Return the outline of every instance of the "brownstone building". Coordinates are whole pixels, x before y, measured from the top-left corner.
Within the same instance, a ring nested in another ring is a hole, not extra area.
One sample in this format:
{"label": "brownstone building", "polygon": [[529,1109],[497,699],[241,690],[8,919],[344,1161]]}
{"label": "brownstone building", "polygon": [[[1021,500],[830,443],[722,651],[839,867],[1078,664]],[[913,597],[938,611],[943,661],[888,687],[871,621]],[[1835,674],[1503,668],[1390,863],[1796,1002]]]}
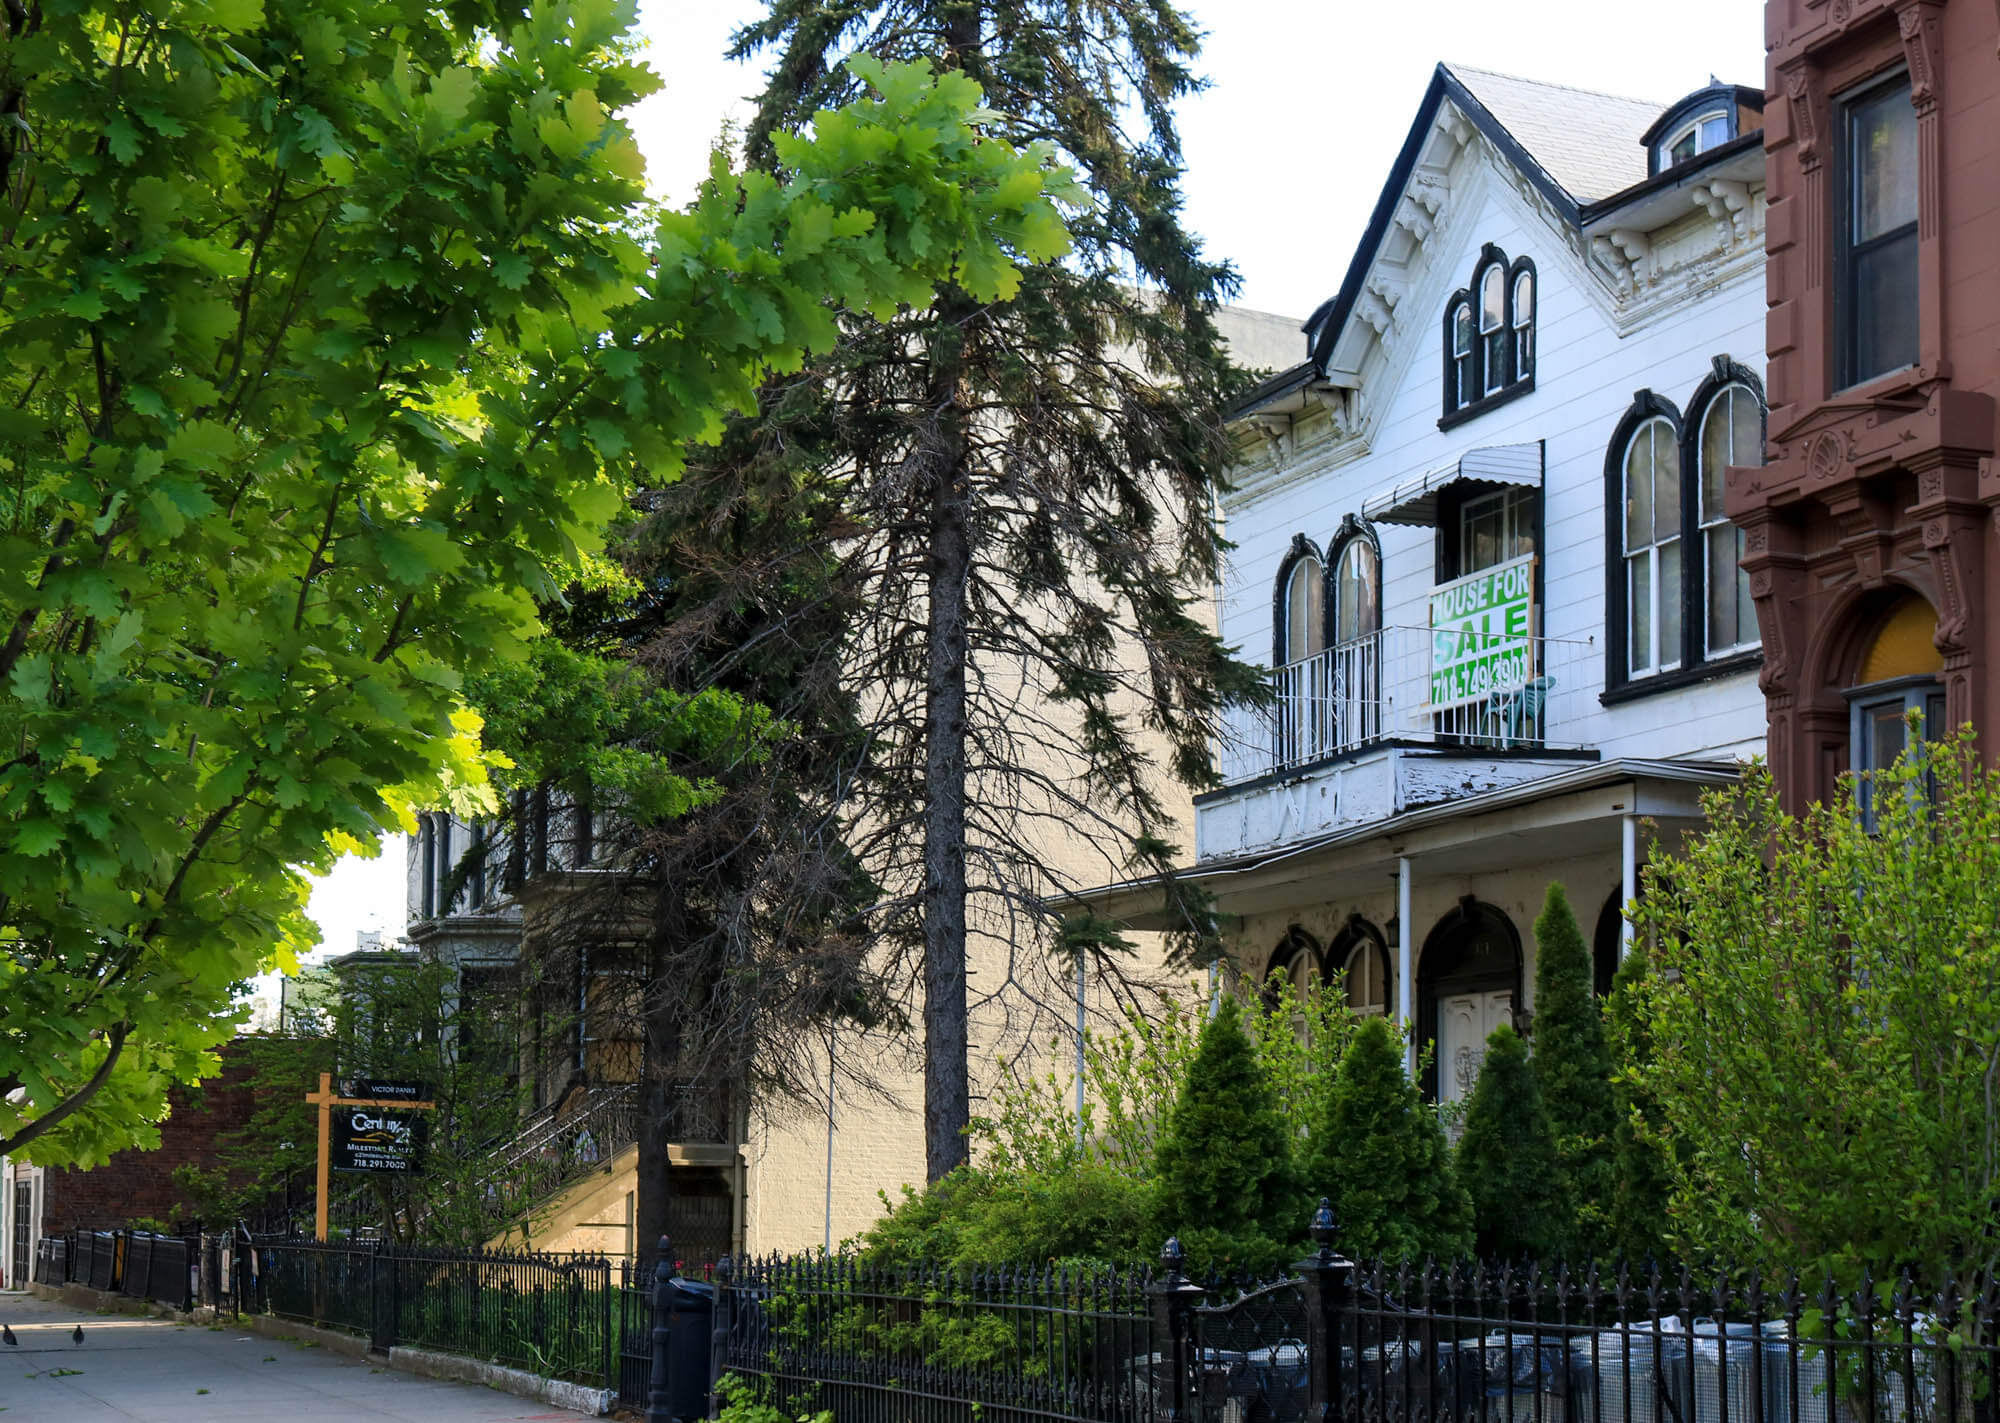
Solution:
{"label": "brownstone building", "polygon": [[2000,6],[1993,0],[1767,0],[1768,398],[1767,464],[1728,470],[1727,513],[1744,531],[1744,561],[1762,635],[1771,763],[1790,807],[1829,795],[1840,772],[1884,765],[1902,748],[1905,709],[1922,711],[1926,735],[1971,721],[1991,749],[2000,749],[2000,619],[1987,615],[2000,586],[2000,466],[1996,466],[1996,393],[2000,393]]}

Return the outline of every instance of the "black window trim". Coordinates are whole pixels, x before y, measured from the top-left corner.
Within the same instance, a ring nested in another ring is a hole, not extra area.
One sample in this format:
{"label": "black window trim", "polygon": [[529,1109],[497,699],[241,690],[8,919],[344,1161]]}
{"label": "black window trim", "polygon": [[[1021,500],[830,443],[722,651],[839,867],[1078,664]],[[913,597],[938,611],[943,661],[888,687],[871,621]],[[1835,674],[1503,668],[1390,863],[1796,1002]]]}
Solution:
{"label": "black window trim", "polygon": [[1351,512],[1344,517],[1327,544],[1328,554],[1323,564],[1327,599],[1325,613],[1328,647],[1338,645],[1339,600],[1338,595],[1338,565],[1352,544],[1358,541],[1366,543],[1374,556],[1377,582],[1377,599],[1375,627],[1369,631],[1379,635],[1383,623],[1382,590],[1383,567],[1380,541],[1372,522]]}
{"label": "black window trim", "polygon": [[[1685,450],[1683,414],[1674,403],[1647,387],[1634,392],[1634,397],[1614,429],[1606,451],[1604,473],[1606,616],[1606,694],[1664,675],[1658,671],[1635,676],[1629,672],[1628,640],[1629,628],[1626,563],[1624,479],[1627,452],[1632,439],[1644,424],[1656,418],[1666,418],[1674,432],[1678,449]],[[1686,512],[1688,505],[1686,471],[1682,470],[1682,606],[1683,656],[1678,666],[1664,673],[1671,676],[1692,666],[1685,657],[1687,638]]]}
{"label": "black window trim", "polygon": [[[1706,540],[1700,536],[1699,443],[1702,423],[1716,398],[1731,385],[1744,385],[1758,401],[1763,438],[1768,441],[1768,404],[1762,380],[1753,370],[1725,354],[1711,356],[1710,370],[1691,396],[1685,411],[1650,389],[1639,389],[1618,423],[1606,451],[1604,496],[1605,516],[1606,640],[1605,688],[1600,701],[1609,706],[1655,692],[1675,690],[1762,665],[1762,646],[1734,648],[1710,658],[1706,646]],[[1656,416],[1666,418],[1674,428],[1681,467],[1682,635],[1679,664],[1674,668],[1633,675],[1628,670],[1628,615],[1625,565],[1623,487],[1625,454],[1631,439],[1643,422]]]}
{"label": "black window trim", "polygon": [[1289,611],[1287,589],[1294,569],[1303,558],[1317,559],[1321,569],[1321,599],[1323,626],[1332,610],[1329,565],[1318,546],[1303,533],[1296,533],[1278,568],[1273,591],[1273,635],[1270,668],[1274,670],[1289,664],[1285,654],[1289,628]]}
{"label": "black window trim", "polygon": [[[1437,428],[1446,431],[1534,390],[1540,346],[1536,334],[1541,305],[1538,274],[1532,260],[1525,255],[1511,260],[1500,248],[1490,242],[1483,245],[1467,286],[1453,293],[1445,304],[1442,327],[1442,412]],[[1502,323],[1505,370],[1499,387],[1488,394],[1484,338],[1479,328],[1480,289],[1487,273],[1497,266],[1503,274]],[[1473,329],[1471,389],[1480,393],[1471,400],[1459,404],[1452,326],[1461,307],[1471,312]],[[1526,274],[1534,291],[1534,309],[1527,324],[1532,355],[1527,372],[1516,370],[1515,290],[1519,276]]]}
{"label": "black window trim", "polygon": [[1688,585],[1688,594],[1697,615],[1691,638],[1684,615],[1684,640],[1698,654],[1690,661],[1684,653],[1682,667],[1702,666],[1731,660],[1753,649],[1748,646],[1731,647],[1712,657],[1707,649],[1706,606],[1706,539],[1700,524],[1700,445],[1702,428],[1715,401],[1732,385],[1745,386],[1759,405],[1760,463],[1768,440],[1769,411],[1763,383],[1753,370],[1722,353],[1711,358],[1711,369],[1689,399],[1681,441],[1684,535],[1694,546],[1683,550],[1683,576]]}
{"label": "black window trim", "polygon": [[1851,186],[1854,176],[1850,146],[1850,119],[1856,105],[1887,89],[1899,86],[1907,90],[1912,83],[1907,64],[1899,63],[1851,85],[1833,97],[1834,221],[1832,304],[1834,392],[1848,391],[1917,367],[1922,359],[1921,331],[1914,359],[1903,365],[1865,374],[1858,373],[1858,331],[1850,289],[1856,259],[1918,233],[1922,213],[1910,222],[1856,246],[1850,242],[1853,215]]}

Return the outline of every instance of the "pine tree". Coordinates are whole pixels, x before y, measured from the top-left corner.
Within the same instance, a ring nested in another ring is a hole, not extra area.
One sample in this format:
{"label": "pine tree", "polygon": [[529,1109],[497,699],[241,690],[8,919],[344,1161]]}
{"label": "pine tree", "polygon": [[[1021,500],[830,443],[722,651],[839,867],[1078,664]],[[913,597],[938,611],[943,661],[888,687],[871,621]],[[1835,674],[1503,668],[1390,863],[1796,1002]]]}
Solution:
{"label": "pine tree", "polygon": [[1199,1048],[1157,1145],[1154,1166],[1155,1218],[1159,1235],[1179,1235],[1192,1262],[1263,1270],[1281,1261],[1285,1244],[1302,1234],[1307,1221],[1296,1192],[1291,1150],[1292,1131],[1283,1118],[1242,1026],[1238,1000],[1227,994],[1203,1030]]}
{"label": "pine tree", "polygon": [[1551,883],[1534,928],[1537,951],[1535,1009],[1532,1032],[1534,1072],[1556,1140],[1556,1158],[1577,1216],[1571,1238],[1575,1249],[1588,1256],[1600,1256],[1610,1248],[1613,1183],[1612,1138],[1617,1119],[1611,1082],[1612,1060],[1606,1041],[1603,1015],[1593,993],[1593,963],[1561,883]]}
{"label": "pine tree", "polygon": [[1337,1215],[1340,1249],[1350,1256],[1384,1259],[1452,1257],[1470,1248],[1471,1206],[1452,1169],[1447,1142],[1438,1119],[1404,1071],[1397,1036],[1386,1020],[1377,1016],[1360,1023],[1322,1097],[1313,1127],[1304,1184],[1309,1197],[1328,1196]]}
{"label": "pine tree", "polygon": [[1650,970],[1649,955],[1642,940],[1631,943],[1614,979],[1610,1003],[1610,1036],[1619,1064],[1615,1087],[1617,1121],[1613,1136],[1612,1247],[1630,1262],[1669,1259],[1666,1225],[1672,1170],[1662,1134],[1664,1118],[1643,1077],[1652,1057],[1651,1040],[1640,1001]]}
{"label": "pine tree", "polygon": [[1555,1136],[1525,1044],[1513,1028],[1503,1023],[1492,1033],[1467,1112],[1456,1159],[1457,1173],[1472,1204],[1476,1250],[1483,1256],[1504,1259],[1557,1257],[1571,1247],[1572,1207],[1557,1160]]}
{"label": "pine tree", "polygon": [[[769,14],[736,36],[735,56],[776,55],[747,143],[752,154],[771,158],[771,136],[858,85],[842,58],[855,52],[955,66],[982,85],[1000,135],[1050,144],[1076,172],[1090,201],[1071,214],[1072,259],[1028,272],[1013,300],[992,305],[955,290],[890,320],[848,319],[842,364],[813,376],[834,419],[849,527],[841,585],[862,616],[846,646],[854,685],[869,712],[870,756],[846,778],[858,854],[884,892],[870,924],[923,1000],[927,1175],[935,1181],[965,1159],[969,1120],[967,944],[1004,945],[1015,1002],[1063,1001],[1075,954],[1116,975],[1127,944],[1108,923],[1051,909],[1080,885],[1068,865],[1161,875],[1181,962],[1206,962],[1214,943],[1205,898],[1174,883],[1166,787],[1210,784],[1209,741],[1228,702],[1261,696],[1261,680],[1204,625],[1200,605],[1216,573],[1221,542],[1209,506],[1230,453],[1221,411],[1236,383],[1211,315],[1234,281],[1181,225],[1174,101],[1195,90],[1196,32],[1166,0],[845,0],[771,0]],[[1020,953],[1035,936],[1056,955]]]}

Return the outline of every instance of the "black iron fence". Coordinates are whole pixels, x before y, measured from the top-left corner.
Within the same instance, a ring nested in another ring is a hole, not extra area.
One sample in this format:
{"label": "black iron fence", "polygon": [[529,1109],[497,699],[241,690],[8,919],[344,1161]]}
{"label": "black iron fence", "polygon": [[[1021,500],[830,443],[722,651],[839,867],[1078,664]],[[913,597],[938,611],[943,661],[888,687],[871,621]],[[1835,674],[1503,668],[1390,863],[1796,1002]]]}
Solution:
{"label": "black iron fence", "polygon": [[253,1241],[255,1308],[281,1317],[366,1335],[377,1350],[406,1346],[460,1354],[602,1387],[614,1385],[621,1316],[611,1261],[599,1256],[454,1250],[379,1242],[363,1245],[268,1239]]}
{"label": "black iron fence", "polygon": [[1537,1266],[1357,1264],[1338,1255],[1329,1211],[1314,1222],[1317,1252],[1275,1280],[1190,1279],[1175,1241],[1156,1267],[1137,1270],[880,1268],[849,1257],[770,1258],[683,1279],[664,1239],[650,1280],[595,1257],[94,1231],[40,1242],[37,1280],[80,1280],[176,1303],[221,1301],[366,1335],[378,1349],[405,1344],[464,1354],[608,1388],[654,1423],[713,1414],[717,1380],[731,1375],[792,1418],[830,1409],[838,1423],[2000,1423],[2000,1280],[1865,1276],[1850,1289],[1741,1272],[1575,1271]]}
{"label": "black iron fence", "polygon": [[43,1285],[79,1284],[137,1299],[145,1299],[185,1311],[201,1306],[235,1311],[240,1287],[241,1242],[229,1235],[203,1234],[181,1236],[136,1230],[78,1231],[38,1239],[33,1280]]}

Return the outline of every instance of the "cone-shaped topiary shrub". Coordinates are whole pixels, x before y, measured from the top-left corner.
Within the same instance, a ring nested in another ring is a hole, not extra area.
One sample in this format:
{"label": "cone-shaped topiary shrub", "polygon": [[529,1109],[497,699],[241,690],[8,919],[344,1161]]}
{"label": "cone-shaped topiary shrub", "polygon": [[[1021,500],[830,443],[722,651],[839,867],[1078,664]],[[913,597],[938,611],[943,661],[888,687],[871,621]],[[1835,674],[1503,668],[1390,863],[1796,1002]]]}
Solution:
{"label": "cone-shaped topiary shrub", "polygon": [[1455,1257],[1471,1248],[1471,1207],[1453,1172],[1441,1123],[1403,1070],[1400,1040],[1388,1021],[1378,1017],[1362,1021],[1320,1099],[1303,1183],[1310,1198],[1327,1195],[1337,1215],[1341,1252],[1359,1258],[1410,1259]]}
{"label": "cone-shaped topiary shrub", "polygon": [[1237,1000],[1227,994],[1203,1030],[1198,1051],[1157,1146],[1154,1169],[1156,1233],[1180,1236],[1192,1266],[1265,1271],[1287,1259],[1288,1245],[1303,1236],[1309,1219],[1299,1206],[1291,1154],[1291,1135],[1243,1029]]}
{"label": "cone-shaped topiary shrub", "polygon": [[1561,884],[1552,882],[1534,929],[1537,948],[1535,1010],[1532,1029],[1533,1069],[1556,1141],[1556,1157],[1576,1217],[1570,1237],[1573,1249],[1584,1256],[1605,1256],[1612,1250],[1613,1138],[1617,1117],[1603,1013],[1593,992],[1593,962]]}
{"label": "cone-shaped topiary shrub", "polygon": [[1475,1247],[1482,1256],[1506,1259],[1529,1257],[1551,1259],[1570,1250],[1572,1210],[1556,1158],[1555,1137],[1523,1039],[1504,1023],[1489,1036],[1484,1060],[1468,1109],[1456,1159],[1457,1172],[1473,1208]]}

